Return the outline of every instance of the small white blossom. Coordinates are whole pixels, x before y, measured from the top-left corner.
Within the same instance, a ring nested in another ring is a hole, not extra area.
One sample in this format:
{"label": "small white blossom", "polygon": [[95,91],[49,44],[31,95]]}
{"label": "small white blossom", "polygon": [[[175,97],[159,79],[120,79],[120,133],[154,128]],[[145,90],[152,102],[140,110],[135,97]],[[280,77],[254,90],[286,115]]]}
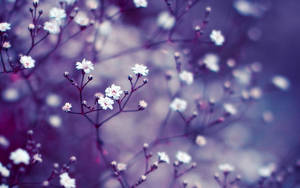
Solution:
{"label": "small white blossom", "polygon": [[1,183],[0,188],[9,188],[9,186],[4,184],[2,184]]}
{"label": "small white blossom", "polygon": [[105,89],[105,92],[106,96],[111,97],[116,100],[118,100],[123,93],[123,90],[122,92],[121,87],[113,84],[111,86]]}
{"label": "small white blossom", "polygon": [[50,18],[55,20],[60,24],[62,24],[64,19],[66,18],[66,13],[64,9],[55,7],[51,9],[50,8],[49,16]]}
{"label": "small white blossom", "polygon": [[5,137],[1,135],[0,136],[0,145],[5,148],[9,147],[10,143],[8,139]]}
{"label": "small white blossom", "polygon": [[133,66],[132,69],[133,73],[137,75],[140,74],[138,75],[147,76],[149,72],[149,71],[147,67],[143,65],[139,64],[135,64],[134,68]]}
{"label": "small white blossom", "polygon": [[39,0],[33,0],[33,3],[38,4],[39,2]]}
{"label": "small white blossom", "polygon": [[2,47],[6,49],[11,48],[11,46],[10,42],[6,41],[5,41],[2,46]]}
{"label": "small white blossom", "polygon": [[30,157],[27,151],[20,148],[10,153],[10,155],[9,159],[13,161],[13,163],[17,165],[21,163],[28,165],[30,161]]}
{"label": "small white blossom", "polygon": [[143,109],[147,108],[148,104],[147,103],[145,100],[140,100],[139,103],[139,107],[143,108]]}
{"label": "small white blossom", "polygon": [[236,9],[238,13],[244,16],[259,16],[261,13],[261,11],[259,11],[257,6],[255,6],[252,2],[245,0],[236,0],[233,5],[235,9]]}
{"label": "small white blossom", "polygon": [[272,83],[277,87],[282,90],[287,90],[289,88],[290,84],[289,80],[286,78],[282,76],[277,75],[279,76],[274,76],[272,79]]}
{"label": "small white blossom", "polygon": [[158,26],[162,28],[168,30],[166,29],[170,29],[174,26],[175,22],[175,17],[171,15],[168,11],[164,11],[159,14],[157,22]]}
{"label": "small white blossom", "polygon": [[20,57],[20,63],[26,68],[33,68],[35,65],[35,60],[30,56],[24,56],[26,55]]}
{"label": "small white blossom", "polygon": [[168,155],[164,152],[159,152],[157,153],[159,162],[168,163],[170,163],[170,160]]}
{"label": "small white blossom", "polygon": [[271,176],[274,171],[275,171],[276,167],[274,164],[269,164],[269,165],[259,168],[258,172],[260,176],[266,178]]}
{"label": "small white blossom", "polygon": [[205,137],[200,135],[197,136],[195,141],[198,146],[205,146],[207,142]]}
{"label": "small white blossom", "polygon": [[98,100],[98,102],[104,110],[107,110],[109,108],[111,110],[113,110],[113,107],[114,101],[108,97],[100,97]]}
{"label": "small white blossom", "polygon": [[224,41],[225,43],[225,38],[220,30],[212,30],[212,31],[210,35],[211,40],[215,43],[216,46],[220,46],[223,45]]}
{"label": "small white blossom", "polygon": [[83,59],[82,62],[76,62],[76,67],[78,70],[82,70],[86,73],[90,73],[92,69],[93,70],[94,70],[94,66],[92,62],[85,59]]}
{"label": "small white blossom", "polygon": [[11,29],[11,24],[6,22],[2,22],[1,24],[0,22],[0,32],[5,32]]}
{"label": "small white blossom", "polygon": [[253,87],[255,88],[251,88],[249,92],[250,96],[254,99],[260,99],[262,97],[263,93],[262,89],[258,87]]}
{"label": "small white blossom", "polygon": [[54,21],[48,21],[44,23],[44,25],[43,29],[51,34],[58,34],[60,32],[60,28],[58,22]]}
{"label": "small white blossom", "polygon": [[176,155],[176,158],[179,162],[184,163],[190,163],[192,158],[191,157],[188,153],[182,151],[178,151]]}
{"label": "small white blossom", "polygon": [[148,3],[147,0],[133,0],[134,3],[137,8],[142,7],[144,8],[147,7]]}
{"label": "small white blossom", "polygon": [[71,111],[72,106],[71,103],[66,102],[62,108],[63,111],[67,112]]}
{"label": "small white blossom", "polygon": [[64,172],[66,173],[62,173],[59,177],[60,177],[60,185],[61,185],[65,188],[74,188],[76,187],[75,180],[76,179],[71,178],[67,172]]}
{"label": "small white blossom", "polygon": [[223,163],[225,164],[220,164],[218,167],[220,171],[222,171],[226,173],[234,171],[235,168],[231,165],[227,163]]}
{"label": "small white blossom", "polygon": [[194,79],[193,73],[188,71],[184,71],[186,70],[182,71],[179,75],[180,80],[184,82],[189,85],[191,85],[193,83]]}
{"label": "small white blossom", "polygon": [[107,21],[102,22],[98,27],[98,30],[101,35],[106,36],[112,31],[112,26],[111,22]]}
{"label": "small white blossom", "polygon": [[90,10],[94,10],[98,8],[99,4],[97,0],[87,0],[86,3],[87,8],[92,9]]}
{"label": "small white blossom", "polygon": [[10,172],[5,166],[4,167],[0,161],[0,174],[4,177],[9,177],[10,176]]}
{"label": "small white blossom", "polygon": [[82,12],[78,12],[74,19],[74,20],[78,25],[83,26],[87,26],[89,23],[89,19],[87,15],[85,14],[87,13]]}
{"label": "small white blossom", "polygon": [[118,163],[116,167],[118,171],[125,171],[127,169],[127,165],[124,163]]}
{"label": "small white blossom", "polygon": [[203,63],[205,64],[208,69],[214,72],[218,72],[220,68],[219,67],[219,57],[217,55],[213,54],[206,54],[203,59]]}
{"label": "small white blossom", "polygon": [[237,112],[237,110],[235,106],[231,104],[227,103],[226,102],[223,106],[226,112],[230,114],[231,115],[235,115]]}
{"label": "small white blossom", "polygon": [[178,98],[176,98],[171,102],[170,107],[173,111],[177,111],[182,112],[186,110],[187,106],[187,102],[185,100]]}
{"label": "small white blossom", "polygon": [[42,155],[40,154],[37,154],[33,155],[33,160],[34,162],[38,162],[42,163],[43,159],[42,161]]}

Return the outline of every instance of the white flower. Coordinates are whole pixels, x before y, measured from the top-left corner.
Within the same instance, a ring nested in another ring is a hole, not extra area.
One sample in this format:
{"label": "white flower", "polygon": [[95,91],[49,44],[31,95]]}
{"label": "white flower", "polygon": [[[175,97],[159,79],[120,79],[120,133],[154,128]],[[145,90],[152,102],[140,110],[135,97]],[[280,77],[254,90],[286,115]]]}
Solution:
{"label": "white flower", "polygon": [[111,110],[113,110],[113,107],[114,101],[108,97],[100,97],[98,100],[98,102],[104,110],[107,110],[109,108]]}
{"label": "white flower", "polygon": [[35,60],[30,56],[21,56],[20,59],[20,63],[26,68],[33,68],[35,65]]}
{"label": "white flower", "polygon": [[71,111],[72,106],[71,103],[66,102],[62,108],[63,111],[67,112]]}
{"label": "white flower", "polygon": [[168,163],[170,163],[170,160],[168,155],[164,152],[159,152],[157,153],[159,162]]}
{"label": "white flower", "polygon": [[147,108],[148,104],[147,103],[145,100],[140,100],[139,103],[139,107],[143,108],[143,109]]}
{"label": "white flower", "polygon": [[33,157],[34,162],[38,162],[42,163],[43,159],[42,161],[42,155],[40,154],[35,154]]}
{"label": "white flower", "polygon": [[2,46],[2,47],[6,49],[11,48],[11,46],[10,42],[6,41],[5,41]]}
{"label": "white flower", "polygon": [[185,100],[178,98],[176,98],[171,102],[170,107],[173,111],[177,111],[182,112],[186,110],[187,106],[187,102]]}
{"label": "white flower", "polygon": [[171,15],[168,11],[164,11],[159,14],[157,22],[158,26],[164,29],[170,29],[174,26],[175,22],[175,17]]}
{"label": "white flower", "polygon": [[4,184],[2,184],[1,183],[0,188],[9,188],[9,186]]}
{"label": "white flower", "polygon": [[225,164],[221,164],[218,166],[219,170],[220,170],[227,173],[230,172],[234,171],[235,168],[231,165],[227,163],[223,163]]}
{"label": "white flower", "polygon": [[145,7],[143,8],[147,7],[148,3],[147,0],[133,0],[134,3],[137,8],[140,7]]}
{"label": "white flower", "polygon": [[4,177],[9,177],[10,176],[10,172],[5,166],[4,167],[0,161],[0,174]]}
{"label": "white flower", "polygon": [[58,34],[60,32],[60,28],[58,22],[54,21],[48,21],[44,23],[44,27],[43,28],[44,30],[49,32],[51,34]]}
{"label": "white flower", "polygon": [[62,24],[63,21],[66,17],[66,13],[64,9],[60,8],[53,7],[55,8],[50,9],[49,16],[50,18],[55,20],[60,24]]}
{"label": "white flower", "polygon": [[193,73],[189,72],[184,70],[185,71],[182,71],[179,75],[180,80],[184,82],[189,85],[191,85],[193,83],[194,79]]}
{"label": "white flower", "polygon": [[5,148],[6,148],[10,145],[9,140],[5,137],[1,135],[0,136],[0,145]]}
{"label": "white flower", "polygon": [[261,89],[262,88],[256,87],[252,88],[251,88],[249,92],[250,96],[255,99],[258,99],[262,97],[263,93]]}
{"label": "white flower", "polygon": [[195,141],[197,145],[201,146],[205,146],[207,142],[205,137],[200,135],[197,136]]}
{"label": "white flower", "polygon": [[90,10],[94,10],[98,8],[99,4],[97,0],[87,0],[85,4],[86,4],[87,8],[92,9]]}
{"label": "white flower", "polygon": [[110,33],[112,29],[111,22],[107,21],[102,22],[98,27],[98,30],[101,35],[106,36]]}
{"label": "white flower", "polygon": [[6,22],[2,22],[1,24],[0,22],[0,32],[5,32],[11,29],[11,24]]}
{"label": "white flower", "polygon": [[250,84],[251,80],[251,76],[252,74],[250,70],[246,68],[242,68],[238,69],[233,70],[232,75],[233,73],[233,75],[237,80],[240,83],[246,85]]}
{"label": "white flower", "polygon": [[82,70],[86,73],[90,73],[92,69],[93,70],[94,70],[94,66],[92,62],[87,60],[85,58],[81,61],[83,62],[76,62],[76,67],[78,70]]}
{"label": "white flower", "polygon": [[61,185],[66,188],[74,188],[76,187],[75,180],[76,179],[71,178],[66,171],[64,174],[63,172],[60,176],[60,185]]}
{"label": "white flower", "polygon": [[147,76],[149,72],[149,71],[147,67],[143,65],[139,64],[135,64],[134,68],[133,66],[132,69],[133,73],[135,73],[136,75],[140,74],[138,75]]}
{"label": "white flower", "polygon": [[124,163],[118,163],[116,167],[118,171],[123,171],[127,169],[127,165]]}
{"label": "white flower", "polygon": [[210,35],[211,40],[215,43],[216,46],[220,46],[223,45],[224,41],[225,43],[225,38],[220,30],[212,30],[212,31]]}
{"label": "white flower", "polygon": [[203,59],[203,63],[205,64],[208,69],[214,72],[218,72],[219,70],[219,57],[217,55],[213,54],[206,54]]}
{"label": "white flower", "polygon": [[17,165],[21,163],[28,165],[30,161],[30,157],[27,151],[20,148],[10,153],[10,155],[9,159],[13,161],[13,163]]}
{"label": "white flower", "polygon": [[176,155],[176,158],[179,162],[184,163],[190,163],[192,158],[191,157],[188,153],[182,151],[178,151]]}
{"label": "white flower", "polygon": [[39,0],[33,0],[33,3],[38,4],[39,2]]}
{"label": "white flower", "polygon": [[258,172],[260,176],[265,178],[270,177],[273,172],[275,171],[276,167],[274,164],[270,164],[268,165],[263,167],[258,170]]}
{"label": "white flower", "polygon": [[279,76],[274,76],[272,79],[272,83],[277,87],[282,90],[287,90],[289,88],[290,84],[289,80],[285,77],[281,76],[277,75]]}
{"label": "white flower", "polygon": [[259,16],[261,13],[255,5],[249,1],[245,0],[236,0],[233,5],[234,7],[238,12],[240,14],[244,16]]}
{"label": "white flower", "polygon": [[62,121],[60,117],[61,116],[55,115],[51,115],[50,117],[49,115],[48,121],[51,126],[56,127],[56,128],[61,126]]}
{"label": "white flower", "polygon": [[87,26],[89,23],[89,19],[87,15],[83,12],[78,12],[74,19],[74,20],[78,25],[83,26]]}
{"label": "white flower", "polygon": [[226,112],[230,114],[231,115],[235,115],[237,112],[237,110],[234,105],[227,103],[226,102],[223,106]]}
{"label": "white flower", "polygon": [[113,84],[111,86],[105,89],[106,96],[111,97],[116,100],[118,100],[123,93],[123,90],[122,92],[121,87]]}

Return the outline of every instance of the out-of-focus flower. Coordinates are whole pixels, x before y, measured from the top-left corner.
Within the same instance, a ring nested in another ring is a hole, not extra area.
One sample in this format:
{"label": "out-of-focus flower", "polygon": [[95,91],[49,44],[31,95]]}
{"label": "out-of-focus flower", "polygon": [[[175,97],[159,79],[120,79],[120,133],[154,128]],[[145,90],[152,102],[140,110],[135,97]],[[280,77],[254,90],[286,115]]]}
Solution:
{"label": "out-of-focus flower", "polygon": [[35,4],[38,4],[39,2],[39,0],[33,0],[34,5]]}
{"label": "out-of-focus flower", "polygon": [[21,163],[28,165],[30,161],[30,157],[27,151],[23,149],[20,148],[10,153],[10,155],[9,159],[13,161],[13,163],[17,165]]}
{"label": "out-of-focus flower", "polygon": [[256,87],[252,88],[251,88],[249,93],[250,95],[253,99],[260,99],[262,97],[263,93],[261,89],[262,88]]}
{"label": "out-of-focus flower", "polygon": [[94,10],[98,8],[99,4],[97,0],[87,0],[86,3],[87,8],[92,9],[90,10]]}
{"label": "out-of-focus flower", "polygon": [[166,29],[170,29],[174,26],[175,22],[175,17],[171,15],[168,11],[164,11],[159,14],[157,22],[158,26],[162,28],[168,30]]}
{"label": "out-of-focus flower", "polygon": [[183,163],[187,163],[186,164],[191,162],[192,158],[191,157],[188,153],[182,151],[178,151],[176,154],[176,158],[179,162]]}
{"label": "out-of-focus flower", "polygon": [[11,24],[6,22],[2,22],[1,24],[0,22],[0,32],[5,32],[11,29]]}
{"label": "out-of-focus flower", "polygon": [[51,34],[58,34],[60,32],[60,28],[58,22],[57,23],[54,19],[53,21],[48,21],[44,23],[44,25],[43,29]]}
{"label": "out-of-focus flower", "polygon": [[66,172],[62,173],[59,177],[60,177],[60,185],[61,185],[66,188],[75,188],[76,186],[75,179],[70,177],[68,173]]}
{"label": "out-of-focus flower", "polygon": [[286,77],[282,76],[277,75],[279,76],[274,76],[272,79],[272,83],[278,88],[282,90],[286,90],[290,87],[290,83],[288,79]]}
{"label": "out-of-focus flower", "polygon": [[139,107],[144,109],[147,108],[148,105],[146,101],[144,100],[140,100],[139,103]]}
{"label": "out-of-focus flower", "polygon": [[60,127],[61,125],[62,120],[61,120],[60,116],[56,115],[51,115],[50,117],[49,115],[48,121],[51,126],[56,127]]}
{"label": "out-of-focus flower", "polygon": [[270,111],[264,111],[262,117],[263,115],[263,119],[265,123],[269,123],[273,121],[274,120],[274,116],[272,112]]}
{"label": "out-of-focus flower", "polygon": [[2,96],[4,100],[9,102],[13,102],[18,100],[20,96],[19,91],[15,88],[8,88],[4,90],[2,94]]}
{"label": "out-of-focus flower", "polygon": [[269,165],[262,167],[258,169],[258,174],[262,177],[266,178],[271,176],[271,174],[275,171],[276,167],[274,164],[269,164]]}
{"label": "out-of-focus flower", "polygon": [[87,26],[89,23],[89,19],[87,15],[85,14],[87,13],[82,12],[78,12],[74,19],[74,20],[78,25],[83,26]]}
{"label": "out-of-focus flower", "polygon": [[55,20],[57,23],[62,24],[64,19],[66,18],[66,13],[64,9],[55,7],[51,9],[50,8],[49,16],[50,18]]}
{"label": "out-of-focus flower", "polygon": [[199,134],[196,138],[195,143],[199,146],[205,146],[207,142],[205,137],[200,135]]}
{"label": "out-of-focus flower", "polygon": [[233,5],[235,9],[236,9],[238,13],[244,16],[259,16],[264,12],[259,8],[260,7],[251,2],[247,0],[236,0]]}
{"label": "out-of-focus flower", "polygon": [[170,160],[168,155],[164,152],[159,152],[157,153],[158,157],[158,161],[161,163],[170,163]]}
{"label": "out-of-focus flower", "polygon": [[224,164],[221,164],[218,166],[219,170],[225,172],[223,173],[228,173],[234,171],[235,168],[233,168],[235,167],[227,163],[222,163]]}
{"label": "out-of-focus flower", "polygon": [[4,177],[9,177],[10,176],[10,172],[5,166],[4,167],[0,161],[0,174]]}
{"label": "out-of-focus flower", "polygon": [[10,144],[9,140],[5,137],[1,135],[0,136],[0,144],[2,147],[7,148]]}
{"label": "out-of-focus flower", "polygon": [[93,70],[94,70],[94,66],[92,62],[85,59],[83,59],[82,62],[76,62],[76,67],[78,70],[82,70],[86,73],[88,74],[89,73]]}
{"label": "out-of-focus flower", "polygon": [[235,106],[229,103],[225,103],[223,106],[226,112],[230,114],[231,115],[235,115],[237,112],[237,110]]}
{"label": "out-of-focus flower", "polygon": [[134,68],[133,66],[132,69],[133,73],[137,75],[147,76],[149,72],[148,68],[146,66],[139,64],[135,64]]}
{"label": "out-of-focus flower", "polygon": [[203,63],[205,64],[208,69],[214,72],[218,72],[220,68],[219,67],[219,57],[215,54],[208,53],[210,54],[206,54],[203,59]]}
{"label": "out-of-focus flower", "polygon": [[71,103],[66,102],[62,108],[63,111],[67,112],[71,111],[72,105]]}
{"label": "out-of-focus flower", "polygon": [[36,162],[42,163],[43,159],[42,161],[42,155],[37,153],[33,155],[33,161]]}
{"label": "out-of-focus flower", "polygon": [[247,68],[239,68],[241,69],[236,69],[232,71],[233,76],[234,76],[239,83],[246,85],[250,84],[251,78],[251,71]]}
{"label": "out-of-focus flower", "polygon": [[185,100],[178,98],[176,98],[171,102],[170,107],[173,111],[177,111],[182,112],[186,110],[187,106],[187,102]]}
{"label": "out-of-focus flower", "polygon": [[116,167],[118,171],[125,171],[127,169],[127,165],[124,163],[118,163]]}
{"label": "out-of-focus flower", "polygon": [[123,93],[123,90],[122,92],[121,87],[113,84],[111,86],[105,89],[106,96],[111,97],[116,100],[118,100]]}
{"label": "out-of-focus flower", "polygon": [[103,109],[106,110],[109,108],[111,110],[113,110],[113,107],[114,101],[108,97],[100,97],[98,100],[98,104],[100,104]]}
{"label": "out-of-focus flower", "polygon": [[139,8],[139,7],[143,7],[143,8],[147,7],[148,3],[147,0],[133,0],[133,1],[135,5],[135,6]]}
{"label": "out-of-focus flower", "polygon": [[180,80],[184,82],[189,85],[191,85],[193,83],[194,79],[193,73],[188,71],[184,71],[186,70],[182,71],[179,75]]}
{"label": "out-of-focus flower", "polygon": [[9,41],[5,41],[2,46],[3,48],[7,49],[11,48],[11,45]]}
{"label": "out-of-focus flower", "polygon": [[33,68],[35,65],[35,60],[30,56],[26,56],[24,55],[20,57],[20,62],[24,67],[25,68]]}
{"label": "out-of-focus flower", "polygon": [[46,101],[47,105],[54,107],[56,107],[60,105],[61,99],[58,95],[54,94],[50,94],[46,97]]}
{"label": "out-of-focus flower", "polygon": [[102,22],[98,27],[98,30],[101,35],[106,36],[110,33],[112,29],[111,22],[107,21]]}
{"label": "out-of-focus flower", "polygon": [[9,186],[4,184],[2,184],[1,183],[0,188],[9,188]]}
{"label": "out-of-focus flower", "polygon": [[212,30],[211,34],[210,35],[211,40],[215,43],[215,45],[219,46],[223,45],[224,41],[225,43],[225,38],[220,30]]}

